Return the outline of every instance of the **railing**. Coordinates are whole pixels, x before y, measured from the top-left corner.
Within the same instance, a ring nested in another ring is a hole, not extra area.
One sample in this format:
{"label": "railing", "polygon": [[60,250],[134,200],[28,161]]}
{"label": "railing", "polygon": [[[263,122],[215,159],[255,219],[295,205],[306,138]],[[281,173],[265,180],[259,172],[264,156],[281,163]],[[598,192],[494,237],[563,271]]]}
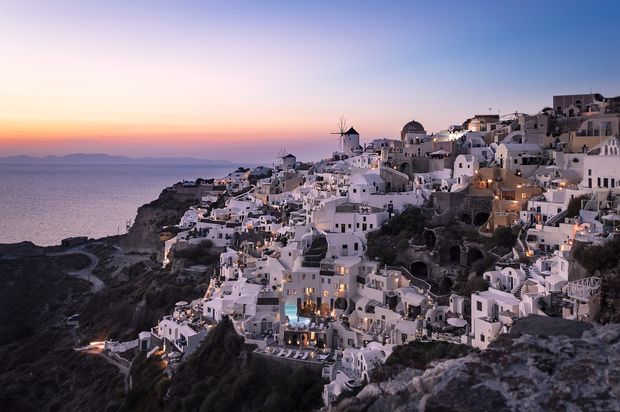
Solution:
{"label": "railing", "polygon": [[564,209],[559,213],[556,214],[550,218],[544,223],[543,222],[543,226],[555,226],[560,220],[565,218],[566,217],[568,213],[568,209]]}
{"label": "railing", "polygon": [[401,272],[405,274],[409,279],[411,284],[418,287],[422,289],[438,304],[444,306],[449,306],[449,298],[450,294],[440,295],[435,294],[431,291],[432,285],[422,279],[418,278],[414,276],[405,268],[401,266],[386,266],[386,270],[396,270]]}
{"label": "railing", "polygon": [[591,296],[597,293],[600,288],[602,282],[600,277],[589,277],[587,278],[578,280],[567,283],[566,285],[562,287],[562,291],[571,298],[578,299],[584,301],[588,301]]}

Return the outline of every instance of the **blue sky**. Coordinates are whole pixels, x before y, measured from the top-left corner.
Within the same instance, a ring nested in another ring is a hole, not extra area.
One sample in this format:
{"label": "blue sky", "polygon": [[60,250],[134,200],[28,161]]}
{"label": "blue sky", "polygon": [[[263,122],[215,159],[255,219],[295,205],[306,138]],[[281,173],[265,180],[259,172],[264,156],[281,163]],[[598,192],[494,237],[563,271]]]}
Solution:
{"label": "blue sky", "polygon": [[[316,1],[304,2],[106,1],[0,2],[0,51],[9,63],[0,67],[0,153],[62,154],[76,151],[136,155],[196,155],[239,160],[268,159],[282,146],[311,158],[327,154],[335,148],[332,132],[341,114],[366,138],[397,137],[402,125],[413,118],[423,123],[429,131],[437,131],[477,113],[522,111],[534,112],[550,104],[553,94],[585,93],[591,89],[611,97],[620,94],[617,24],[620,2],[613,1],[425,2]],[[318,143],[307,148],[308,139]]]}

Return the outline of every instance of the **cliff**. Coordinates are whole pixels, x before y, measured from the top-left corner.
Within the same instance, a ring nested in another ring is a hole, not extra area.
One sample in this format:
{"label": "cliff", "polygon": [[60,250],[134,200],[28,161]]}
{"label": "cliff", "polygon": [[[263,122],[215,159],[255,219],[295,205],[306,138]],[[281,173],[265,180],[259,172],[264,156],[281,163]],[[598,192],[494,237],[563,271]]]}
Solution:
{"label": "cliff", "polygon": [[164,189],[157,199],[139,208],[134,222],[127,234],[121,241],[121,245],[126,252],[143,254],[156,255],[158,260],[162,261],[163,241],[160,235],[162,228],[177,224],[184,213],[189,207],[198,203],[201,199],[203,190],[200,186],[186,188],[179,184],[170,188]]}
{"label": "cliff", "polygon": [[485,351],[457,359],[444,361],[425,371],[407,368],[392,380],[372,383],[366,386],[357,396],[340,402],[333,410],[340,411],[473,411],[620,410],[620,372],[617,367],[620,361],[620,325],[593,326],[589,324],[554,318],[530,317],[520,321],[509,334],[503,335]]}

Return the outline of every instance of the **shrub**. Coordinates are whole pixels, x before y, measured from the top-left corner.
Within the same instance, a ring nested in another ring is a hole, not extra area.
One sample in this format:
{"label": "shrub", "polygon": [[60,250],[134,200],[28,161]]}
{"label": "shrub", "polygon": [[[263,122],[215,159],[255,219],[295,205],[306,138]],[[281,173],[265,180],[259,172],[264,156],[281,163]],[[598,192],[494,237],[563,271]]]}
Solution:
{"label": "shrub", "polygon": [[514,246],[517,239],[518,233],[514,233],[514,232],[510,227],[504,226],[500,226],[495,229],[492,235],[492,245],[511,249]]}

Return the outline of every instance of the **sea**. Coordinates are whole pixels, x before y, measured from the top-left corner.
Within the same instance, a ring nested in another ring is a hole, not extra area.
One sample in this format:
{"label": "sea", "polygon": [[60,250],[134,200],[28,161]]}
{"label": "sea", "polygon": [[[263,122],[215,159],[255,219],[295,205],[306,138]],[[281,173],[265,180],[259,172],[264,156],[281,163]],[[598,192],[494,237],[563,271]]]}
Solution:
{"label": "sea", "polygon": [[179,181],[205,178],[222,177],[236,169],[232,166],[172,165],[135,165],[17,164],[0,164],[0,244],[27,241],[43,246],[58,245],[64,237],[85,236],[96,238],[125,233],[127,222],[135,218],[138,207],[157,198],[163,189]]}

